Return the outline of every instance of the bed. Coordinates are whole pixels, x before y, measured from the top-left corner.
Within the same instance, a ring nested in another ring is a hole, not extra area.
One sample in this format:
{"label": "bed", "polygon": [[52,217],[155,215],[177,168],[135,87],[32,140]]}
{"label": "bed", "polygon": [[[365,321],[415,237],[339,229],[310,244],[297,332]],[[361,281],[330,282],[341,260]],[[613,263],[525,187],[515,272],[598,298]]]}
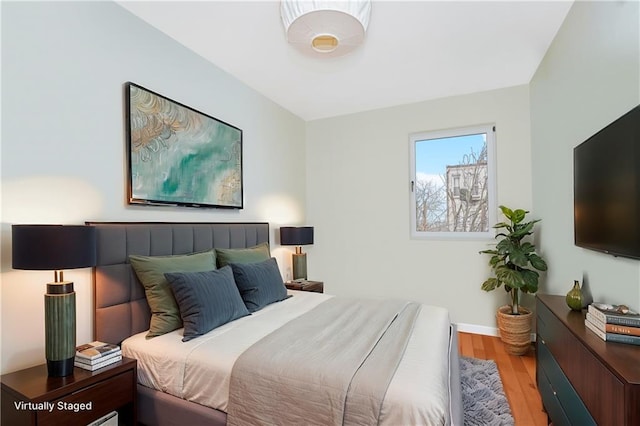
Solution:
{"label": "bed", "polygon": [[[144,289],[130,264],[130,256],[170,256],[204,252],[213,249],[245,249],[269,243],[269,223],[86,222],[97,230],[97,264],[94,270],[95,300],[94,334],[96,340],[122,344],[124,355],[138,359],[138,422],[148,425],[213,425],[262,423],[285,424],[296,418],[296,410],[307,403],[306,410],[319,409],[304,420],[309,424],[341,423],[350,424],[370,423],[367,416],[374,413],[379,424],[442,424],[463,425],[456,333],[444,308],[398,300],[382,305],[382,301],[338,298],[330,295],[289,290],[286,298],[185,342],[186,330],[178,329],[150,339],[145,337],[150,326],[151,314]],[[344,401],[334,398],[343,383],[325,382],[329,372],[346,368],[350,362],[358,365],[353,376],[336,378],[347,383],[349,395]],[[347,358],[356,346],[355,337],[369,333],[371,342],[361,344],[372,360],[360,363],[356,358]],[[388,333],[379,333],[371,324],[377,310],[388,315],[379,321],[381,329],[397,328],[405,330],[394,335],[407,335],[402,344]],[[330,335],[332,342],[310,349],[320,335]],[[388,377],[378,373],[382,364],[390,364]],[[371,382],[378,382],[376,392],[370,392]],[[274,371],[263,367],[274,362]]]}

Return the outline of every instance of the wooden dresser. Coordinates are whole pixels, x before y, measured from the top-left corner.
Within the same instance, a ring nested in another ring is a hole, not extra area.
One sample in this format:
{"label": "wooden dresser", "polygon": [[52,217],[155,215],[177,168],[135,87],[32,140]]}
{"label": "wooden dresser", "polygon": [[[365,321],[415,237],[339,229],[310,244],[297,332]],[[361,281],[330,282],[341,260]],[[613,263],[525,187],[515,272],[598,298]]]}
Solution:
{"label": "wooden dresser", "polygon": [[537,340],[536,345],[537,367],[537,383],[545,409],[553,426],[572,425],[640,425],[640,346],[603,341],[584,326],[585,312],[573,312],[566,305],[564,296],[538,295],[536,305]]}

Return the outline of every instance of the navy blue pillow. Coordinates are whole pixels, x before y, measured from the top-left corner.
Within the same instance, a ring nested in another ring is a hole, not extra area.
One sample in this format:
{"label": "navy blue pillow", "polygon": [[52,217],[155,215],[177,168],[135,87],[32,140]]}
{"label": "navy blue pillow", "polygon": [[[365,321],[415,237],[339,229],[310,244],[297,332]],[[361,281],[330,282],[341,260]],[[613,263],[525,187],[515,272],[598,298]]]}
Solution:
{"label": "navy blue pillow", "polygon": [[178,306],[184,327],[184,337],[181,341],[185,342],[202,335],[217,327],[249,314],[234,281],[233,273],[231,267],[227,266],[217,270],[202,272],[168,273],[164,274],[172,290]]}
{"label": "navy blue pillow", "polygon": [[230,265],[233,271],[233,275],[243,301],[249,312],[255,312],[272,303],[286,299],[288,296],[275,257],[264,261],[255,263],[231,263]]}

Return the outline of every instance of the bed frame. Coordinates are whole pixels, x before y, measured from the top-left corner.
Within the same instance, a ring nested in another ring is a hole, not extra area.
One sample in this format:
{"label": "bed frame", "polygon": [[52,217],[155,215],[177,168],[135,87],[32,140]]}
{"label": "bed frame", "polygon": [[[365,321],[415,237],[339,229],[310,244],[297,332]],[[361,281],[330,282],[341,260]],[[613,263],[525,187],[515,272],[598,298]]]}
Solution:
{"label": "bed frame", "polygon": [[[127,260],[130,254],[155,256],[184,254],[218,248],[245,248],[269,241],[269,224],[262,222],[230,223],[141,222],[86,222],[97,229],[97,264],[94,270],[94,293],[95,297],[94,326],[95,340],[118,343],[130,336],[149,329],[150,310],[145,297],[144,289]],[[226,413],[138,385],[137,416],[140,423],[147,425],[176,425],[193,424],[226,425]]]}

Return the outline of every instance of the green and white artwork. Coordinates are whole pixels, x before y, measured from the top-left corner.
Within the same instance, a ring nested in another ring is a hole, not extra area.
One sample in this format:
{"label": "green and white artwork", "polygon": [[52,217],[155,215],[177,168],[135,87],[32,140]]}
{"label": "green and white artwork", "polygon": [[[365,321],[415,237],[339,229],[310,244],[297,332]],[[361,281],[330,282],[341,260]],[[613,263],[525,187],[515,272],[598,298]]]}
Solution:
{"label": "green and white artwork", "polygon": [[216,207],[243,208],[242,167],[242,130],[132,83],[127,83],[128,98],[129,180],[130,185],[129,202],[138,204],[183,205],[197,207]]}

